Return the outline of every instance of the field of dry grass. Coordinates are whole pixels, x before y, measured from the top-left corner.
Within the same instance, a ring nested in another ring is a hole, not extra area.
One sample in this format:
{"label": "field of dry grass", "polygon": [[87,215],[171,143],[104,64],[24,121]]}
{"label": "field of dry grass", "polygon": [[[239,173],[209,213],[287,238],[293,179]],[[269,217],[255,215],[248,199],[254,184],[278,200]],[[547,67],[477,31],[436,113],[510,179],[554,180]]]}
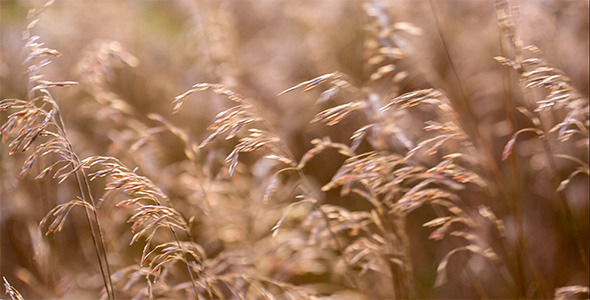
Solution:
{"label": "field of dry grass", "polygon": [[589,4],[588,0],[504,1],[385,1],[281,0],[241,1],[36,1],[2,0],[0,6],[0,272],[7,295],[13,299],[544,299],[587,299],[589,275]]}

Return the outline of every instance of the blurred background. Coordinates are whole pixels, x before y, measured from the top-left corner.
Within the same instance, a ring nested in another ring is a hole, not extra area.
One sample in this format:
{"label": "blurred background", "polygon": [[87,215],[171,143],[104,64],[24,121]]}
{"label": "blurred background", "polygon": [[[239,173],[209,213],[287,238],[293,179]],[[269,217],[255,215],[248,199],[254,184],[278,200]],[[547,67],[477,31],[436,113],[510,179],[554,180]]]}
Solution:
{"label": "blurred background", "polygon": [[[308,123],[316,113],[329,106],[313,105],[321,91],[276,95],[299,82],[339,70],[354,86],[386,94],[391,88],[387,83],[376,84],[369,79],[375,68],[366,62],[367,26],[371,20],[363,8],[364,1],[313,0],[309,1],[92,1],[58,0],[43,13],[33,32],[41,37],[40,41],[62,53],[43,71],[49,81],[77,80],[80,84],[53,92],[62,110],[68,136],[80,157],[110,154],[154,180],[188,216],[195,216],[194,235],[212,257],[225,250],[252,251],[261,272],[295,284],[331,283],[326,274],[338,273],[312,266],[275,271],[295,257],[295,249],[276,253],[277,246],[307,239],[295,230],[271,240],[270,230],[295,192],[284,186],[270,207],[260,202],[271,171],[253,155],[244,155],[244,163],[231,180],[207,183],[212,195],[207,204],[186,164],[183,144],[174,134],[162,133],[134,152],[128,150],[149,128],[162,125],[147,115],[157,113],[190,135],[197,144],[208,136],[206,129],[217,113],[233,105],[227,99],[209,92],[194,94],[178,114],[172,115],[172,100],[199,82],[222,83],[258,103],[261,112],[278,131],[297,159],[310,148],[311,139],[328,135],[335,141],[348,142],[349,135],[368,121],[361,116],[350,118],[333,127]],[[439,88],[452,99],[463,97],[447,56],[448,51],[467,95],[504,174],[510,171],[501,161],[502,151],[510,137],[506,122],[502,66],[492,58],[501,55],[500,36],[494,1],[434,1],[394,1],[381,1],[392,22],[407,22],[419,29],[420,34],[402,34],[398,43],[406,56],[396,63],[396,73],[407,71],[407,78],[399,84],[399,94],[422,88]],[[77,196],[72,182],[58,185],[54,179],[34,180],[34,175],[16,180],[26,153],[10,155],[6,142],[0,147],[0,273],[27,298],[93,299],[102,286],[82,212],[74,210],[62,232],[45,237],[38,224],[50,209]],[[576,252],[556,215],[543,159],[536,152],[538,141],[524,135],[518,147],[523,164],[522,204],[525,209],[525,227],[534,261],[551,287],[588,283],[588,270],[572,257]],[[537,0],[520,2],[518,31],[525,44],[533,44],[541,50],[540,56],[565,73],[586,102],[589,94],[589,1]],[[478,298],[461,268],[451,268],[449,284],[433,288],[437,264],[449,249],[449,244],[427,240],[430,232],[420,226],[435,216],[431,210],[419,209],[409,221],[417,298]],[[1,0],[0,5],[0,98],[27,98],[22,34],[28,9],[42,5],[42,1]],[[113,206],[117,202],[107,198],[100,209],[113,270],[138,262],[142,246],[128,246],[131,234],[126,220],[130,212]],[[583,241],[588,245],[588,177],[577,176],[566,191],[579,228],[583,228]],[[306,171],[317,188],[328,182],[345,159],[329,151],[311,161]],[[218,140],[199,157],[209,179],[222,173],[222,162],[236,142]],[[491,297],[502,298],[509,287],[493,272],[481,275]],[[328,202],[354,210],[367,209],[351,196],[343,198],[330,191],[325,196]],[[555,147],[556,154],[563,150],[588,162],[587,152]],[[328,265],[324,254],[310,253],[318,265]],[[564,163],[559,168],[566,177],[575,166]],[[101,181],[94,185],[97,199],[101,197]],[[451,263],[459,265],[467,259],[460,255]],[[447,50],[438,34],[442,24]],[[515,102],[523,104],[522,95],[514,93]],[[510,229],[511,217],[502,216]],[[0,116],[3,123],[8,115],[5,111]],[[527,121],[518,119],[522,128]]]}

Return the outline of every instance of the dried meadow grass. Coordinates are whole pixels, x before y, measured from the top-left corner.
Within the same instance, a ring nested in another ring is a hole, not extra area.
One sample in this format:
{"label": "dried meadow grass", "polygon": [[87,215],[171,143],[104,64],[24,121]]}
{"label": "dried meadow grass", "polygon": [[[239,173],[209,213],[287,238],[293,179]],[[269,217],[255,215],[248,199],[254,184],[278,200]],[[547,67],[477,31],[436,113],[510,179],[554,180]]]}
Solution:
{"label": "dried meadow grass", "polygon": [[[137,12],[173,28],[179,23],[169,16],[185,16],[183,23],[199,59],[171,76],[177,86],[165,86],[159,70],[134,43],[98,38],[87,44],[67,74],[80,81],[47,81],[49,65],[60,53],[46,46],[34,32],[43,29],[44,10],[52,10],[51,1],[29,13],[23,37],[26,88],[0,102],[2,150],[15,159],[1,156],[0,187],[9,186],[7,177],[21,179],[21,186],[2,191],[2,226],[11,225],[19,199],[42,197],[42,217],[28,216],[29,234],[19,238],[2,230],[3,252],[7,239],[15,244],[6,252],[18,258],[20,249],[29,249],[36,265],[2,261],[5,290],[12,299],[42,297],[88,297],[144,299],[403,299],[426,298],[566,298],[588,296],[588,212],[588,150],[589,120],[587,91],[579,88],[589,76],[571,78],[540,49],[527,43],[521,13],[536,4],[498,0],[493,3],[462,4],[450,10],[444,2],[394,3],[385,1],[292,3],[284,0],[268,6],[276,15],[264,13],[257,3],[221,2],[127,4]],[[492,49],[484,54],[497,68],[482,62],[482,83],[466,76],[473,68],[462,55],[462,22],[448,17],[460,15],[489,18],[500,38],[478,35],[468,47]],[[179,64],[196,58],[182,51],[154,46],[149,50]],[[165,95],[148,114],[140,98],[160,87]],[[61,280],[47,275],[50,265],[42,260],[73,261],[59,268]],[[359,33],[305,28],[310,25],[357,27]],[[162,85],[142,84],[141,92],[123,85],[145,77]],[[333,9],[333,17],[315,21],[314,7]],[[275,33],[287,29],[311,38],[302,42]],[[81,251],[68,254],[60,246],[62,234]],[[570,7],[557,1],[554,9],[570,12]],[[46,235],[36,237],[32,219]],[[263,62],[259,58],[270,50],[276,55]],[[257,42],[268,40],[268,45],[252,45],[246,34]],[[301,65],[288,75],[281,67]],[[296,50],[310,43],[317,49]],[[23,160],[18,170],[9,162]],[[434,54],[430,61],[420,60],[425,55]],[[89,117],[85,124],[76,113]]]}

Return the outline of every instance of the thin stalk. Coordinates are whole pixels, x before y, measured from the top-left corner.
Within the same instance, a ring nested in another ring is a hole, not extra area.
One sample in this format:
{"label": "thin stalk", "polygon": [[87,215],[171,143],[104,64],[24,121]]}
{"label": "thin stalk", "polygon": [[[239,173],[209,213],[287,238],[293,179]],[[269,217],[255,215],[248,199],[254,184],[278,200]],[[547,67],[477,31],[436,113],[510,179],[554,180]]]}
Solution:
{"label": "thin stalk", "polygon": [[[521,197],[520,196],[518,161],[516,155],[511,155],[510,159],[511,171],[511,175],[515,184],[512,193],[513,213],[517,229],[517,241],[520,252],[532,274],[535,285],[544,298],[549,298],[550,294],[541,274],[529,254],[527,239],[524,232]],[[512,82],[511,73],[508,66],[503,66],[503,80],[505,99],[505,104],[506,114],[511,124],[512,134],[517,130],[516,120],[514,114],[515,105],[512,100],[512,89],[511,84]],[[508,45],[512,46],[517,63],[522,61],[522,47],[517,41],[516,28],[511,28],[513,32],[501,26],[500,44],[501,48],[501,55],[507,58]],[[522,277],[522,282],[521,293],[526,294],[526,288],[524,285],[524,276],[521,269],[522,261],[520,255],[516,255],[518,271],[518,275]],[[514,18],[508,7],[501,8],[508,3],[497,0],[496,5],[497,12],[502,9],[507,10],[502,14],[507,18]],[[522,67],[518,69],[522,72]],[[525,96],[525,102],[527,97]]]}
{"label": "thin stalk", "polygon": [[507,203],[507,198],[505,190],[504,180],[499,168],[497,161],[494,158],[490,144],[484,136],[481,130],[479,119],[474,112],[470,102],[470,100],[464,87],[463,81],[456,68],[453,60],[450,54],[449,48],[446,40],[442,21],[440,20],[439,13],[436,6],[432,0],[430,0],[430,5],[436,21],[437,31],[442,42],[445,54],[454,77],[456,78],[459,91],[469,118],[470,122],[474,129],[474,136],[479,145],[483,148],[484,154],[488,162],[487,166],[489,167],[494,179],[503,199]]}
{"label": "thin stalk", "polygon": [[[185,252],[184,252],[177,234],[173,227],[169,225],[168,226],[172,233],[179,248],[183,254],[183,258],[186,268],[190,278],[192,287],[196,297],[198,298],[199,292],[198,294],[198,289],[196,285],[196,281],[190,267],[188,262],[188,258]],[[187,227],[185,233],[191,242],[195,241],[194,240],[190,232],[190,228]],[[170,200],[164,197],[165,204],[169,207],[174,209],[174,208]],[[212,298],[211,289],[209,287],[207,290],[211,299]],[[206,284],[209,285],[207,280],[205,279]],[[185,219],[183,215],[181,214],[182,218]],[[160,206],[162,204],[157,201]],[[185,221],[184,221],[187,225],[189,224]],[[200,257],[201,261],[204,260]],[[180,215],[180,211],[176,210],[178,211]]]}
{"label": "thin stalk", "polygon": [[[588,268],[588,260],[586,256],[579,231],[575,229],[574,219],[566,197],[564,191],[557,191],[557,196],[561,205],[561,209],[560,211],[568,226],[573,228],[575,241],[579,252],[581,261],[587,270]],[[560,185],[560,178],[555,160],[554,155],[548,140],[548,132],[543,128],[542,124],[534,124],[535,127],[543,132],[541,139],[546,157],[553,175],[552,179],[555,190]],[[523,43],[516,34],[513,34],[508,36],[508,40],[513,48],[515,53],[515,57],[514,61],[518,64],[515,69],[520,76],[524,71],[521,64],[522,60],[522,53]],[[522,91],[525,103],[534,106],[535,102],[532,98],[528,89],[520,84],[520,90]],[[529,263],[534,277],[543,278],[535,269],[531,263]],[[535,116],[539,120],[541,120],[539,112],[534,112]],[[548,296],[547,292],[544,292],[544,297]],[[523,252],[527,253],[526,248],[525,248]],[[542,292],[546,289],[541,289]],[[501,3],[505,5],[507,3]]]}
{"label": "thin stalk", "polygon": [[[404,216],[399,215],[395,217],[396,222],[398,226],[394,226],[385,215],[381,207],[377,207],[377,212],[383,221],[389,228],[392,234],[395,232],[401,241],[403,248],[403,252],[406,268],[404,268],[404,273],[398,275],[404,279],[404,288],[402,289],[399,282],[394,275],[399,273],[399,267],[394,263],[388,260],[388,264],[392,275],[393,284],[397,287],[396,292],[396,299],[407,299],[405,298],[414,299],[415,297],[415,292],[413,286],[413,270],[411,262],[409,258],[410,249],[409,248],[410,244],[409,239],[404,228],[398,229],[400,227],[404,227],[406,220]],[[392,250],[395,248],[392,242],[393,238],[387,238],[389,244]]]}
{"label": "thin stalk", "polygon": [[[576,228],[575,221],[571,209],[564,191],[561,190],[557,192],[560,203],[568,226],[573,229],[574,238],[578,249],[581,261],[584,267],[588,270],[588,260],[586,256],[583,243],[579,232]],[[557,166],[554,154],[548,141],[547,134],[542,140],[542,141],[550,167],[554,175],[552,179],[554,186],[556,190],[560,183],[561,179],[559,175]]]}
{"label": "thin stalk", "polygon": [[[83,187],[81,178],[86,178],[84,173],[80,172],[82,168],[75,172],[76,183],[78,190],[83,201],[91,204],[94,218],[94,224],[92,218],[89,207],[84,206],[85,213],[87,222],[90,229],[99,265],[105,286],[106,293],[110,300],[114,300],[115,299],[110,270],[101,228],[96,210],[96,206],[90,189],[86,190]],[[75,168],[80,165],[80,161],[74,152],[69,141],[68,141],[62,128],[57,128],[62,132],[62,137],[66,140],[72,167]],[[63,127],[63,122],[60,115],[60,121]]]}
{"label": "thin stalk", "polygon": [[114,300],[115,299],[112,282],[110,277],[110,273],[108,261],[105,250],[104,245],[104,240],[101,232],[99,223],[97,218],[95,219],[96,227],[93,223],[91,214],[89,210],[93,210],[95,218],[96,216],[96,207],[93,202],[87,200],[87,197],[82,185],[80,177],[81,175],[77,172],[75,172],[75,176],[78,189],[83,201],[87,203],[91,203],[93,209],[91,209],[84,207],[86,214],[86,219],[91,231],[91,234],[95,248],[100,269],[104,282],[107,295],[110,300]]}
{"label": "thin stalk", "polygon": [[[561,208],[561,213],[566,222],[567,226],[573,229],[573,234],[580,257],[580,261],[587,270],[589,266],[580,234],[578,230],[575,230],[576,227],[573,215],[564,191],[560,191],[557,191],[557,195]],[[539,129],[543,131],[543,136],[540,138],[542,143],[548,164],[553,175],[552,178],[552,182],[556,191],[561,181],[557,164],[555,160],[555,156],[548,139],[549,138],[548,133],[542,126],[535,126]],[[523,91],[526,99],[530,102],[532,98],[529,91],[523,88]],[[539,112],[535,112],[540,121],[541,120]]]}
{"label": "thin stalk", "polygon": [[[450,53],[449,47],[446,40],[443,24],[439,16],[438,8],[432,0],[430,0],[430,6],[436,22],[437,31],[443,45],[444,52],[450,67],[451,71],[457,82],[458,88],[462,99],[470,122],[474,129],[473,135],[477,143],[483,150],[485,158],[489,163],[486,165],[489,167],[499,191],[504,203],[508,203],[503,176],[500,171],[498,164],[493,155],[491,146],[482,133],[479,120],[473,109],[466,91],[461,77],[458,72]],[[481,284],[480,279],[475,280],[471,280],[480,296],[487,298]],[[460,112],[456,108],[455,111]]]}
{"label": "thin stalk", "polygon": [[[76,181],[80,195],[84,202],[91,204],[96,226],[95,228],[88,208],[85,207],[87,221],[91,230],[92,236],[96,251],[107,294],[110,300],[114,300],[115,298],[114,290],[111,278],[111,274],[108,261],[102,229],[97,212],[97,207],[91,191],[88,179],[82,168],[78,168],[75,174]],[[57,119],[58,123],[55,124],[61,135],[66,142],[71,162],[73,168],[77,168],[82,163],[74,151],[72,145],[66,135],[64,122],[56,102],[52,99],[50,100],[56,111]],[[82,187],[82,181],[85,184],[86,190]],[[104,258],[104,261],[100,258],[101,254]]]}
{"label": "thin stalk", "polygon": [[[169,226],[168,226],[172,233],[176,241],[177,245],[183,254],[183,259],[190,277],[192,287],[196,297],[198,298],[198,290],[196,286],[195,279],[192,272],[188,262],[188,258],[181,245],[178,237],[177,234],[170,224]],[[187,228],[187,235],[192,241],[192,236],[190,235],[189,228]],[[211,289],[209,288],[208,287],[209,297],[212,299]],[[208,283],[206,279],[205,281],[208,286]]]}
{"label": "thin stalk", "polygon": [[[55,198],[54,190],[49,190],[48,188],[49,184],[46,179],[40,179],[37,181],[40,192],[42,207],[41,206],[42,215],[47,215],[51,209],[57,205]],[[61,276],[61,270],[57,268],[53,268],[48,264],[43,264],[44,267],[42,271],[45,278],[50,282],[48,283],[54,284]],[[55,236],[51,235],[46,237],[49,245],[49,250],[51,258],[55,260],[55,266],[60,265],[60,259],[56,252],[56,242],[54,237]],[[42,162],[35,167],[37,168],[36,172],[37,174],[41,171],[39,166],[44,164]],[[44,161],[47,159],[43,156],[42,160]],[[0,193],[0,199],[3,197]],[[50,196],[50,191],[52,195]]]}
{"label": "thin stalk", "polygon": [[[178,235],[172,226],[168,224],[168,227],[173,235],[178,247],[182,251],[183,260],[190,278],[192,289],[198,299],[199,292],[198,294],[198,289],[196,285],[196,281],[192,272],[188,261],[188,257],[183,248],[180,242]],[[164,198],[165,206],[166,206],[176,210],[181,216],[185,224],[189,225],[188,224],[185,219],[182,215],[179,210],[175,209],[170,200],[168,198]],[[185,232],[190,242],[195,241],[190,233],[190,228],[186,227]],[[207,290],[211,299],[212,298],[211,289],[209,287]],[[161,206],[164,206],[158,199],[155,199],[156,203]],[[205,279],[206,284],[208,285],[206,278]],[[164,193],[160,191],[161,194],[165,194]],[[198,258],[202,261],[204,259]]]}
{"label": "thin stalk", "polygon": [[[512,212],[516,224],[518,240],[521,247],[528,244],[525,237],[524,232],[521,197],[520,190],[520,175],[518,163],[516,155],[510,155],[510,174],[512,186],[511,192]],[[504,104],[507,118],[510,124],[511,137],[516,132],[517,128],[516,119],[514,113],[515,107],[512,95],[511,85],[512,81],[510,69],[508,66],[502,66],[504,98]],[[515,277],[518,291],[520,296],[526,296],[526,288],[524,283],[523,264],[521,255],[512,253],[516,262]],[[501,56],[507,57],[507,51],[505,41],[506,36],[502,30],[500,37]],[[528,256],[528,250],[519,252],[524,256]]]}
{"label": "thin stalk", "polygon": [[396,299],[403,299],[407,298],[411,299],[415,299],[415,293],[413,281],[413,270],[410,258],[410,244],[409,239],[405,231],[405,228],[397,229],[399,227],[404,227],[407,218],[403,215],[395,215],[394,218],[401,226],[395,226],[386,215],[384,211],[384,205],[380,201],[379,206],[375,206],[375,211],[383,223],[386,224],[388,230],[381,230],[383,234],[387,237],[386,241],[389,245],[390,249],[395,249],[394,241],[399,238],[400,242],[403,246],[403,253],[405,262],[406,262],[405,274],[400,274],[405,280],[405,288],[402,295],[402,290],[400,286],[399,281],[395,275],[399,273],[399,267],[388,258],[384,259],[388,262],[388,266],[392,275],[392,285],[395,287]]}
{"label": "thin stalk", "polygon": [[405,262],[406,262],[403,275],[405,286],[405,293],[404,297],[399,298],[408,298],[413,299],[415,298],[413,284],[413,270],[412,263],[409,257],[411,252],[410,251],[410,241],[405,228],[406,224],[406,217],[395,218],[397,224],[396,228],[399,228],[397,232],[402,242],[403,253]]}

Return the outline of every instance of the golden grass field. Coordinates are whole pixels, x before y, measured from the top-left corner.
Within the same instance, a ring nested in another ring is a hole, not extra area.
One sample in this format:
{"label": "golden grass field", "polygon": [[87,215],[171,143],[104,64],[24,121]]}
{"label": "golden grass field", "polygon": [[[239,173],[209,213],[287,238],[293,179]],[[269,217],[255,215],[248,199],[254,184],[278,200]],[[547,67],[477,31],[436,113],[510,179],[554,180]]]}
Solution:
{"label": "golden grass field", "polygon": [[587,299],[589,275],[589,2],[585,0],[507,1],[312,0],[44,1],[1,0],[0,7],[0,272],[5,287],[2,297],[22,299]]}

